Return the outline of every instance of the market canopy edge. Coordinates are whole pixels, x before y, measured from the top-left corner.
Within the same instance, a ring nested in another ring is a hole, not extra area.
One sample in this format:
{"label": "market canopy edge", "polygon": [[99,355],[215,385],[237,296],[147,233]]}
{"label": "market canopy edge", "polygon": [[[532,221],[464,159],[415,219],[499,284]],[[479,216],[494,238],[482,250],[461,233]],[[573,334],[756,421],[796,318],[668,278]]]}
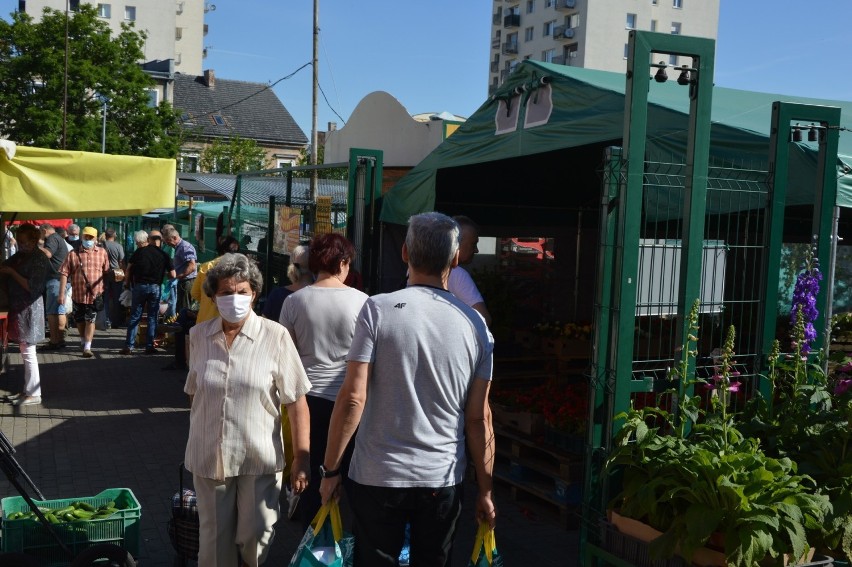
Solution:
{"label": "market canopy edge", "polygon": [[[437,170],[482,163],[592,144],[609,143],[621,144],[624,126],[625,74],[552,64],[528,60],[521,63],[502,86],[457,130],[406,175],[385,195],[381,216],[382,221],[405,225],[412,214],[434,210]],[[711,159],[767,168],[772,105],[776,101],[841,107],[841,127],[852,129],[852,102],[823,100],[715,87],[713,93],[711,147]],[[672,80],[663,84],[653,84],[649,94],[647,147],[649,152],[675,156],[685,154],[689,101],[686,89]],[[816,173],[816,150],[805,143],[797,143],[790,153],[791,184],[788,193],[788,204],[814,203],[813,187]],[[841,131],[839,143],[837,205],[852,208],[852,135]],[[533,100],[536,108],[530,120],[528,107]],[[530,92],[529,85],[543,86]]]}
{"label": "market canopy edge", "polygon": [[173,159],[118,155],[17,146],[12,160],[0,153],[0,211],[7,220],[13,215],[19,220],[79,217],[140,215],[158,208],[173,207],[175,200],[176,163]]}

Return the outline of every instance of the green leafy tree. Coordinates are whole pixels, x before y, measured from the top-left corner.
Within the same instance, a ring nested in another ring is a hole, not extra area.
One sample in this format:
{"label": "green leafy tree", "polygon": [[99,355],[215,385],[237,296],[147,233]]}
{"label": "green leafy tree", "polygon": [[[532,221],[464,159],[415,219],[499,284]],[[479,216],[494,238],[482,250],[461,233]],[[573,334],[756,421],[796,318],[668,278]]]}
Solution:
{"label": "green leafy tree", "polygon": [[[348,168],[334,168],[320,171],[319,175],[321,179],[344,180],[348,179]],[[311,148],[309,145],[301,150],[296,162],[296,166],[307,166],[311,165]],[[324,146],[320,145],[317,152],[317,164],[321,165],[325,163]],[[311,177],[310,169],[306,171],[298,171],[294,172],[294,176],[299,177]]]}
{"label": "green leafy tree", "polygon": [[205,172],[231,174],[247,171],[258,171],[268,168],[268,160],[265,150],[257,145],[255,140],[234,136],[226,140],[215,140],[202,151],[199,160],[200,169]]}
{"label": "green leafy tree", "polygon": [[[140,68],[145,34],[134,30],[132,24],[123,24],[121,33],[113,37],[107,23],[97,17],[96,8],[81,2],[79,10],[68,14],[68,58],[66,130],[65,149],[101,152],[104,97],[107,102],[106,149],[107,153],[172,158],[178,155],[182,134],[178,116],[170,104],[164,103],[155,108],[149,105],[149,89],[155,86],[155,81]],[[0,20],[0,120],[0,133],[19,143],[54,149],[63,147],[63,102],[65,98],[65,52],[66,12],[45,8],[41,21],[35,22],[30,15],[20,12],[12,13],[10,21]]]}

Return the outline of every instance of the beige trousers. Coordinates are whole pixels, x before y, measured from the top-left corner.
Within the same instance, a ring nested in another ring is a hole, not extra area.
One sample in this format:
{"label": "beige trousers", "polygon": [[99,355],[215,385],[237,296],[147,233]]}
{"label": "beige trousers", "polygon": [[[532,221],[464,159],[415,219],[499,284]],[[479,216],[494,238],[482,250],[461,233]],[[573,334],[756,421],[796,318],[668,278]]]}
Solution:
{"label": "beige trousers", "polygon": [[238,567],[240,558],[248,567],[257,567],[264,562],[274,535],[273,527],[279,516],[279,499],[282,487],[282,472],[268,475],[247,475],[229,478],[224,482],[193,475],[194,488],[196,492],[200,524],[198,565],[206,567]]}

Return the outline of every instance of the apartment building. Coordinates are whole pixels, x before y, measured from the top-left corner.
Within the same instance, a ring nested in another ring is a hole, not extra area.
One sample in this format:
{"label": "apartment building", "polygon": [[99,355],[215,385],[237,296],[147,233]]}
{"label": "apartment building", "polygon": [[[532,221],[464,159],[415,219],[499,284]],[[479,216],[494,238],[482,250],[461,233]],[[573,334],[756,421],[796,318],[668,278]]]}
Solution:
{"label": "apartment building", "polygon": [[[104,3],[85,0],[18,0],[18,10],[39,19],[45,7],[57,10],[76,10],[81,1],[95,6],[100,17],[108,22],[114,35],[120,32],[122,23],[133,22],[137,31],[143,31],[148,35],[144,47],[144,64],[172,61],[173,72],[180,72],[192,75],[201,75],[203,67],[203,60],[205,56],[204,39],[208,32],[208,25],[204,23],[205,13],[216,9],[214,5],[204,0],[123,0],[119,2]],[[167,99],[172,99],[168,92],[159,91]]]}
{"label": "apartment building", "polygon": [[[489,93],[493,92],[522,60],[531,59],[573,66],[618,72],[626,72],[628,32],[635,29],[710,38],[717,38],[720,0],[494,0],[492,12],[491,55],[488,79]],[[673,65],[690,64],[671,54],[665,62]]]}

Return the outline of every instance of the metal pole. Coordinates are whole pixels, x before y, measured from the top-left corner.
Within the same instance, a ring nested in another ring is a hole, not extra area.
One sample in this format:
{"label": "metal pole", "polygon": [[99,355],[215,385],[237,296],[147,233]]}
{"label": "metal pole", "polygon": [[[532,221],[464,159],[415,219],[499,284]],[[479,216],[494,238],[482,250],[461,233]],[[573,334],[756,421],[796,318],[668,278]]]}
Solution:
{"label": "metal pole", "polygon": [[65,39],[64,68],[63,103],[63,118],[62,137],[61,141],[62,149],[66,149],[67,129],[67,113],[68,91],[68,78],[69,56],[69,0],[66,0],[65,13]]}
{"label": "metal pole", "polygon": [[[313,58],[312,62],[313,72],[312,99],[312,122],[311,145],[311,155],[310,164],[316,166],[318,162],[318,133],[317,125],[318,103],[318,53],[319,31],[319,0],[314,0],[313,45]],[[318,172],[315,168],[311,173],[310,190],[311,210],[312,212],[310,221],[311,231],[315,231],[316,217],[316,205],[318,193]]]}
{"label": "metal pole", "polygon": [[108,102],[105,97],[103,100],[103,110],[102,133],[102,153],[105,153],[106,141],[106,130],[107,110]]}

